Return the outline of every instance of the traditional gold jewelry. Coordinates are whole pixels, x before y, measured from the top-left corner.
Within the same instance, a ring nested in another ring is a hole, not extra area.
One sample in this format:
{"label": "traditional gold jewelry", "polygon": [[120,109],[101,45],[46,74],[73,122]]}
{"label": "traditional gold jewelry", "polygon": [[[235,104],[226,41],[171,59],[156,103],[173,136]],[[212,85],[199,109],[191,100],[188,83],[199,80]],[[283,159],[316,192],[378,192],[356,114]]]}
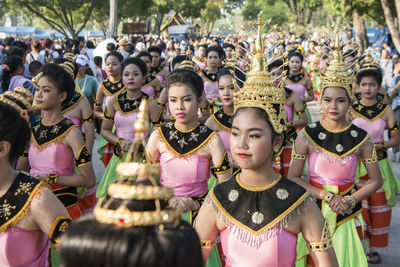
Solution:
{"label": "traditional gold jewelry", "polygon": [[160,186],[156,186],[134,185],[136,186],[125,184],[119,184],[115,183],[109,185],[108,192],[111,197],[120,199],[131,200],[129,199],[147,200],[162,199],[167,200],[173,197],[174,193],[173,189],[165,187]]}
{"label": "traditional gold jewelry", "polygon": [[294,143],[292,147],[291,159],[304,160],[306,159],[306,155],[303,154],[299,154],[296,152],[295,145]]}
{"label": "traditional gold jewelry", "polygon": [[299,116],[300,116],[305,113],[305,108],[301,109],[303,110],[297,111],[296,111],[298,115]]}
{"label": "traditional gold jewelry", "polygon": [[380,145],[381,143],[381,149],[383,150],[387,150],[387,146],[385,142],[381,142]]}
{"label": "traditional gold jewelry", "polygon": [[361,63],[360,67],[360,71],[376,69],[378,69],[380,68],[380,64],[376,61],[373,59],[372,55],[368,52],[367,52],[364,57],[364,58]]}
{"label": "traditional gold jewelry", "polygon": [[200,107],[201,112],[205,112],[210,110],[212,106],[207,102],[205,106],[204,107]]}
{"label": "traditional gold jewelry", "polygon": [[161,102],[162,101],[158,100],[157,103],[158,106],[162,108],[165,108],[166,104]]}
{"label": "traditional gold jewelry", "polygon": [[330,87],[340,87],[345,89],[347,93],[350,100],[352,100],[352,96],[353,96],[352,92],[353,74],[349,74],[344,64],[343,60],[343,56],[341,50],[341,44],[339,34],[339,29],[337,28],[335,32],[335,39],[333,52],[330,61],[325,73],[320,75],[321,83],[321,92],[323,92],[325,88]]}
{"label": "traditional gold jewelry", "polygon": [[333,199],[335,195],[334,193],[328,191],[327,194],[326,193],[323,200],[328,204],[330,204],[330,203]]}
{"label": "traditional gold jewelry", "polygon": [[318,251],[320,252],[325,251],[331,248],[332,247],[332,243],[329,229],[329,225],[327,220],[325,220],[321,235],[321,241],[319,242],[312,242],[308,243],[308,248],[312,251]]}
{"label": "traditional gold jewelry", "polygon": [[321,110],[320,112],[322,117],[324,117],[324,113],[322,109]]}
{"label": "traditional gold jewelry", "polygon": [[354,197],[350,195],[345,196],[343,197],[351,201],[351,207],[350,205],[349,210],[351,210],[355,207],[356,203],[356,201]]}
{"label": "traditional gold jewelry", "polygon": [[116,145],[120,147],[122,142],[124,139],[122,138],[118,138],[116,142]]}
{"label": "traditional gold jewelry", "polygon": [[215,241],[211,240],[200,240],[201,246],[201,248],[208,249],[213,248],[213,247],[215,243]]}
{"label": "traditional gold jewelry", "polygon": [[97,108],[101,107],[101,104],[97,102],[95,102],[94,105],[95,108]]}
{"label": "traditional gold jewelry", "polygon": [[113,224],[122,227],[127,228],[135,226],[146,226],[162,224],[172,224],[176,226],[180,223],[180,209],[170,209],[151,211],[131,211],[123,205],[119,206],[116,210],[108,209],[101,206],[103,201],[102,199],[99,199],[99,203],[94,210],[94,214],[97,220],[102,223],[109,224]]}
{"label": "traditional gold jewelry", "polygon": [[35,77],[32,78],[31,83],[35,85],[37,85],[40,79],[43,75],[43,72],[38,73]]}
{"label": "traditional gold jewelry", "polygon": [[65,62],[58,65],[62,67],[72,76],[70,77],[74,77],[75,67],[73,63],[68,61],[65,61]]}
{"label": "traditional gold jewelry", "polygon": [[48,174],[46,181],[47,184],[56,184],[58,180],[59,176],[56,174]]}
{"label": "traditional gold jewelry", "polygon": [[288,123],[288,127],[286,128],[293,128],[294,124],[294,122],[293,121],[289,121]]}
{"label": "traditional gold jewelry", "polygon": [[372,153],[371,158],[367,158],[361,160],[363,161],[361,162],[369,164],[378,162],[378,158],[377,153],[375,147],[376,146],[373,146],[373,150]]}
{"label": "traditional gold jewelry", "polygon": [[234,102],[234,111],[235,111],[241,108],[250,107],[254,107],[262,109],[266,112],[273,128],[275,132],[279,134],[285,131],[287,118],[285,108],[285,103],[286,101],[283,87],[276,88],[272,82],[270,74],[266,68],[267,61],[264,55],[264,40],[262,34],[262,29],[263,23],[259,14],[257,21],[257,36],[255,44],[255,53],[251,67],[251,69],[247,76],[247,79],[244,84],[242,89],[235,91],[233,96]]}
{"label": "traditional gold jewelry", "polygon": [[120,175],[125,176],[147,175],[158,175],[160,172],[160,166],[158,163],[154,163],[150,164],[151,163],[126,162],[122,162],[117,165],[116,170]]}

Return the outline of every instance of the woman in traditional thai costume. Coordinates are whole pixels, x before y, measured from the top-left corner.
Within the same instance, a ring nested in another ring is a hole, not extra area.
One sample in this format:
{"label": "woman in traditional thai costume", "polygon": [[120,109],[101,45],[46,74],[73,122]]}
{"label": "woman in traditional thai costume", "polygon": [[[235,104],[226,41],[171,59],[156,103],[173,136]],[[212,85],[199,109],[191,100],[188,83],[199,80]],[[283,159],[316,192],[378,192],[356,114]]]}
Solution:
{"label": "woman in traditional thai costume", "polygon": [[[298,94],[303,101],[305,103],[314,101],[314,94],[311,81],[305,72],[302,65],[303,63],[303,56],[299,51],[289,52],[288,59],[288,69],[287,74],[284,85]],[[307,115],[308,123],[312,122],[311,116],[307,107],[305,110]],[[305,95],[307,91],[307,96]]]}
{"label": "woman in traditional thai costume", "polygon": [[206,53],[207,45],[205,44],[201,44],[197,47],[197,51],[198,55],[193,57],[193,59],[192,60],[199,66],[200,70],[206,70],[207,68],[207,62]]}
{"label": "woman in traditional thai costume", "polygon": [[[285,132],[285,139],[279,155],[274,158],[274,168],[277,173],[287,177],[291,160],[292,146],[297,136],[296,129],[298,127],[305,127],[307,124],[307,118],[305,112],[305,106],[303,102],[296,92],[284,86],[285,96],[285,109],[287,117],[287,129]],[[268,65],[268,70],[271,76],[274,86],[278,88],[282,86],[282,82],[283,60],[279,59],[276,59]],[[298,114],[296,120],[294,114]]]}
{"label": "woman in traditional thai costume", "polygon": [[27,120],[27,113],[30,107],[30,100],[23,99],[23,95],[16,93],[1,97],[0,104],[0,193],[0,204],[2,208],[0,214],[0,266],[15,266],[46,267],[49,249],[49,239],[54,243],[58,242],[59,235],[66,229],[71,219],[63,205],[43,182],[27,173],[15,171],[12,165],[23,153],[29,143],[31,132]]}
{"label": "woman in traditional thai costume", "polygon": [[284,109],[285,98],[282,88],[276,89],[270,79],[269,74],[264,65],[263,47],[261,35],[261,27],[262,23],[259,19],[256,53],[254,64],[242,89],[234,94],[234,103],[235,115],[232,126],[231,139],[231,151],[234,159],[242,170],[239,174],[224,182],[219,184],[211,190],[200,210],[195,223],[195,228],[199,235],[203,249],[203,257],[207,259],[216,237],[219,232],[225,258],[225,266],[250,266],[254,267],[269,266],[294,266],[296,259],[296,250],[297,234],[302,231],[312,248],[312,257],[322,266],[338,266],[332,247],[327,225],[324,220],[315,203],[309,198],[309,194],[304,188],[274,172],[272,162],[274,151],[278,151],[284,139],[283,134],[286,127],[286,115]]}
{"label": "woman in traditional thai costume", "polygon": [[[49,64],[44,66],[41,73],[38,78],[37,90],[35,96],[37,106],[41,111],[42,116],[40,120],[32,125],[32,139],[28,154],[28,158],[21,158],[19,164],[19,168],[26,170],[30,169],[30,174],[37,175],[42,180],[50,185],[51,189],[64,205],[73,219],[78,219],[81,215],[81,211],[78,204],[77,191],[76,187],[83,187],[90,188],[95,185],[95,177],[93,168],[91,162],[91,154],[88,150],[84,142],[81,131],[73,122],[62,115],[62,104],[69,102],[73,95],[75,84],[70,74],[60,66],[53,64]],[[80,174],[74,174],[77,166]]]}
{"label": "woman in traditional thai costume", "polygon": [[141,90],[150,97],[154,99],[156,95],[158,95],[161,90],[161,85],[159,80],[156,76],[151,74],[151,67],[152,57],[149,53],[145,51],[141,51],[137,56],[145,62],[147,69],[146,79],[145,80]]}
{"label": "woman in traditional thai costume", "polygon": [[157,46],[150,46],[147,50],[147,51],[152,57],[150,75],[155,76],[159,79],[161,86],[164,86],[164,82],[168,72],[167,68],[166,68],[161,59],[162,50]]}
{"label": "woman in traditional thai costume", "polygon": [[[123,82],[126,89],[124,92],[113,97],[107,104],[104,114],[104,120],[102,126],[101,135],[116,148],[114,153],[106,169],[96,194],[98,198],[106,198],[108,185],[118,179],[118,175],[116,171],[117,164],[123,160],[127,156],[129,147],[135,136],[135,132],[133,126],[137,118],[140,104],[143,99],[149,99],[149,96],[141,91],[142,85],[147,73],[146,64],[139,58],[128,58],[122,62],[122,72]],[[160,106],[154,101],[150,101],[150,119],[156,127],[160,124],[160,117],[164,106]],[[162,94],[161,98],[167,99]],[[115,127],[115,132],[112,131]]]}
{"label": "woman in traditional thai costume", "polygon": [[[369,239],[369,246],[367,256],[370,263],[380,263],[379,253],[374,250],[388,246],[388,238],[392,207],[396,205],[396,195],[400,194],[400,183],[396,175],[392,169],[387,157],[387,148],[394,147],[400,143],[400,136],[398,123],[394,113],[390,106],[382,102],[377,100],[377,93],[382,81],[382,73],[380,69],[369,65],[363,65],[357,75],[356,81],[361,91],[362,96],[360,101],[352,105],[353,123],[366,131],[370,133],[372,141],[375,145],[375,149],[377,150],[378,162],[383,178],[383,185],[374,194],[363,200],[363,209],[362,214],[367,226],[365,230],[366,237]],[[370,178],[370,174],[365,172],[365,168],[361,168],[360,177],[359,187],[363,188]],[[384,142],[384,133],[385,129],[389,129],[390,133],[390,139]]]}
{"label": "woman in traditional thai costume", "polygon": [[[103,111],[112,97],[119,94],[125,90],[125,88],[122,82],[121,71],[121,63],[123,59],[122,55],[116,51],[112,51],[106,55],[105,59],[106,71],[108,75],[108,79],[104,80],[100,85],[97,91],[96,99],[96,103],[94,105],[94,116],[100,119],[104,119],[104,113]],[[100,158],[103,162],[106,168],[113,154],[114,148],[112,144],[108,143],[105,139],[100,136],[99,141],[98,147],[98,151],[100,155]]]}
{"label": "woman in traditional thai costume", "polygon": [[[326,72],[321,78],[321,109],[324,115],[321,121],[312,124],[303,129],[298,136],[293,147],[292,156],[292,162],[290,166],[288,177],[305,188],[317,198],[317,203],[323,215],[329,224],[333,245],[340,266],[368,266],[367,261],[358,231],[356,227],[363,224],[361,213],[361,200],[373,194],[382,184],[382,180],[376,157],[376,153],[368,133],[345,119],[352,99],[351,87],[353,75],[349,75],[343,63],[338,32],[335,40],[335,49]],[[361,158],[370,174],[370,182],[361,189],[357,190],[356,170],[359,157]],[[307,256],[308,252],[303,237],[299,235],[298,248],[298,261],[296,266],[305,266],[307,262]],[[308,156],[308,168],[309,182],[302,179],[303,167]]]}
{"label": "woman in traditional thai costume", "polygon": [[204,82],[204,93],[207,100],[211,105],[215,105],[219,100],[219,96],[217,78],[222,58],[221,49],[216,46],[212,46],[207,48],[206,52],[207,64],[208,62],[207,68],[201,72],[201,76]]}

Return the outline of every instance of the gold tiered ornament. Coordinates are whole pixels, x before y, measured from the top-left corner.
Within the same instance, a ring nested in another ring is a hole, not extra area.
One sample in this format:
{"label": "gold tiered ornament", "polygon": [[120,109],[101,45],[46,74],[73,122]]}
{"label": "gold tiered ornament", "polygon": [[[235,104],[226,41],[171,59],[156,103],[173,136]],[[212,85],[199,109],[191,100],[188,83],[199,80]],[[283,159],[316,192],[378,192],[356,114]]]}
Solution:
{"label": "gold tiered ornament", "polygon": [[[263,24],[261,20],[261,16],[259,14],[256,26],[257,24],[257,36],[255,45],[255,53],[251,67],[251,68],[247,75],[247,78],[242,89],[238,91],[234,92],[234,109],[235,111],[241,108],[248,107],[254,107],[262,109],[267,113],[272,126],[275,132],[279,134],[284,132],[286,129],[286,124],[287,118],[285,108],[285,93],[283,87],[275,87],[267,68],[267,61],[264,55],[264,41],[262,37],[262,33]],[[269,24],[271,20],[267,20],[265,24]],[[277,27],[273,25],[272,28]]]}
{"label": "gold tiered ornament", "polygon": [[0,95],[0,102],[2,102],[10,105],[18,111],[22,117],[28,121],[29,119],[29,112],[32,110],[31,103],[33,99],[33,94],[28,90],[22,87],[18,87],[11,91],[7,91],[4,93]]}
{"label": "gold tiered ornament", "polygon": [[329,61],[329,65],[324,73],[320,75],[321,83],[321,93],[328,87],[340,87],[345,89],[350,99],[352,99],[352,90],[353,74],[349,74],[345,66],[343,61],[343,57],[341,49],[341,43],[339,35],[339,31],[340,30],[336,29],[335,34],[335,40],[331,60]]}
{"label": "gold tiered ornament", "polygon": [[[158,185],[154,176],[160,174],[160,168],[159,164],[151,163],[146,154],[146,160],[142,162],[138,152],[141,146],[146,147],[146,134],[149,130],[150,126],[149,122],[147,101],[144,99],[140,104],[138,117],[134,124],[135,134],[135,138],[132,143],[125,161],[118,164],[116,169],[119,177],[115,183],[111,183],[108,188],[108,192],[109,200],[100,199],[94,210],[94,216],[100,222],[106,224],[112,224],[117,226],[126,228],[138,226],[158,226],[161,231],[165,224],[178,225],[180,221],[180,210],[169,208],[162,209],[161,201],[167,201],[173,197],[173,189],[164,187]],[[131,211],[126,205],[130,200],[154,200],[156,209],[152,211]],[[152,185],[135,185],[134,182],[138,181],[149,180]]]}

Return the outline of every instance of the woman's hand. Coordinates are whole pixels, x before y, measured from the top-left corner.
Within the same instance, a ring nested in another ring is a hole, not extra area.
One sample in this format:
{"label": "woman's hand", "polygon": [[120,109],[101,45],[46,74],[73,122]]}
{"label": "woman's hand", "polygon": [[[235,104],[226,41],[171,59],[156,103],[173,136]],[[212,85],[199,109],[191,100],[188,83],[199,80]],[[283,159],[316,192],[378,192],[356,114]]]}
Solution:
{"label": "woman's hand", "polygon": [[345,198],[339,195],[335,195],[334,197],[329,204],[329,207],[336,213],[342,215],[344,215],[350,206],[351,205],[347,205],[348,200]]}
{"label": "woman's hand", "polygon": [[200,207],[198,205],[192,198],[188,197],[174,197],[169,200],[169,206],[172,208],[180,208],[180,209],[182,212],[183,213],[190,211],[198,210]]}
{"label": "woman's hand", "polygon": [[124,139],[124,140],[121,141],[120,146],[121,150],[124,152],[128,152],[131,144],[132,143],[128,141]]}

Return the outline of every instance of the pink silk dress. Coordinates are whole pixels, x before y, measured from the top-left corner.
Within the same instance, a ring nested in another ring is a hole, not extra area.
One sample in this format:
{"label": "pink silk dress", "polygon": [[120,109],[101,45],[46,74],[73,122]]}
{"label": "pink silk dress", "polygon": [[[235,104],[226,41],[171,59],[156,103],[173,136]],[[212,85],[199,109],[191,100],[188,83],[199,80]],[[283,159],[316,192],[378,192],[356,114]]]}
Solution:
{"label": "pink silk dress", "polygon": [[387,125],[385,120],[381,118],[376,118],[376,119],[372,121],[368,121],[363,118],[359,117],[357,117],[351,122],[357,126],[363,129],[369,133],[371,137],[373,143],[379,143],[384,141],[383,136],[384,131]]}
{"label": "pink silk dress", "polygon": [[198,197],[207,190],[208,186],[207,182],[210,176],[210,167],[211,159],[201,156],[193,154],[185,157],[178,157],[174,154],[168,151],[160,154],[160,161],[161,171],[160,176],[162,185],[168,187],[173,188],[175,196]]}
{"label": "pink silk dress", "polygon": [[229,158],[232,158],[232,154],[230,150],[230,135],[231,133],[227,131],[218,131],[218,133],[220,137],[223,142],[224,146]]}
{"label": "pink silk dress", "polygon": [[137,118],[138,112],[122,113],[121,111],[117,110],[114,117],[114,122],[116,130],[115,129],[115,134],[117,137],[125,139],[131,141],[135,138],[135,133],[133,129],[133,125],[135,122]]}
{"label": "pink silk dress", "polygon": [[19,228],[8,228],[7,230],[0,234],[0,266],[5,267],[43,267],[47,266],[47,262],[49,247],[49,238],[40,230],[26,230]]}
{"label": "pink silk dress", "polygon": [[219,98],[218,85],[218,83],[216,82],[213,83],[208,80],[204,80],[204,91],[207,99],[212,99]]}
{"label": "pink silk dress", "polygon": [[[296,252],[297,236],[284,229],[282,231],[271,229],[260,235],[265,235],[265,240],[258,249],[256,249],[245,243],[240,240],[235,232],[239,226],[235,225],[230,225],[222,231],[220,233],[221,242],[224,255],[226,256],[225,263],[225,267],[291,267],[295,265],[296,259]],[[272,231],[277,231],[277,233],[271,234]],[[267,235],[272,235],[267,238]]]}
{"label": "pink silk dress", "polygon": [[154,98],[155,96],[155,88],[153,86],[149,85],[145,87],[143,87],[142,86],[141,91],[148,95],[150,96],[148,97]]}
{"label": "pink silk dress", "polygon": [[193,59],[193,61],[199,66],[200,70],[204,70],[207,69],[207,63],[206,61],[202,62],[198,61],[195,56]]}
{"label": "pink silk dress", "polygon": [[82,130],[83,122],[82,124],[82,119],[70,116],[66,116],[64,115],[65,118],[67,118],[73,122],[78,128]]}
{"label": "pink silk dress", "polygon": [[286,85],[286,87],[292,90],[296,93],[297,93],[300,98],[300,99],[304,99],[305,97],[306,88],[305,85],[304,85],[300,83],[293,83],[295,84],[290,84]]}

